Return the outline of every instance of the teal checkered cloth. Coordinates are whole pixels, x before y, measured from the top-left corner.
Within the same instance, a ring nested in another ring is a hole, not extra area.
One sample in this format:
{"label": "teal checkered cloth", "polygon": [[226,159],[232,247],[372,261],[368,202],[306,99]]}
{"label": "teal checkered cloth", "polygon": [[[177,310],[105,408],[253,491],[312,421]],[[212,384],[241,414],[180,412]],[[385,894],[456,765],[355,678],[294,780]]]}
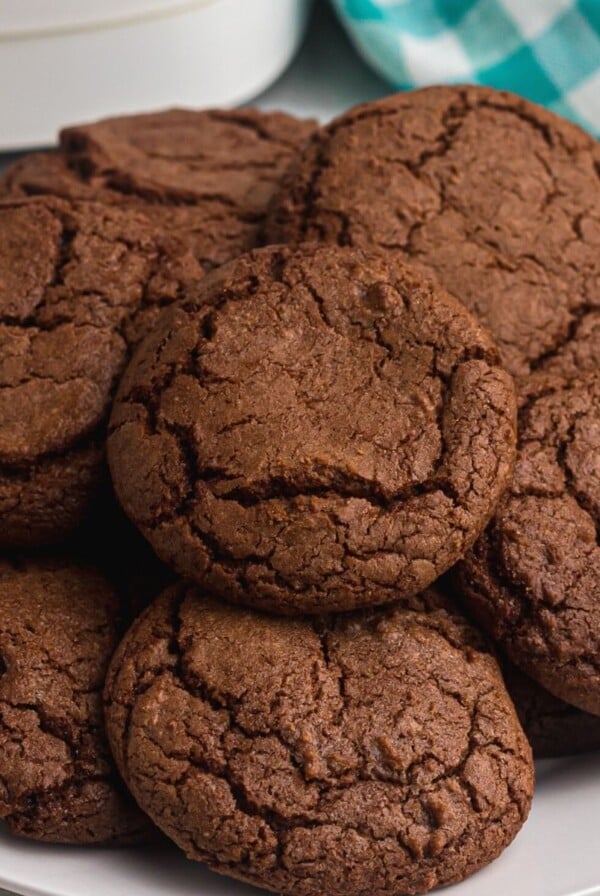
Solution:
{"label": "teal checkered cloth", "polygon": [[332,0],[354,43],[367,61],[398,88],[405,89],[436,83],[475,83],[513,91],[577,122],[600,137],[600,0],[401,0]]}

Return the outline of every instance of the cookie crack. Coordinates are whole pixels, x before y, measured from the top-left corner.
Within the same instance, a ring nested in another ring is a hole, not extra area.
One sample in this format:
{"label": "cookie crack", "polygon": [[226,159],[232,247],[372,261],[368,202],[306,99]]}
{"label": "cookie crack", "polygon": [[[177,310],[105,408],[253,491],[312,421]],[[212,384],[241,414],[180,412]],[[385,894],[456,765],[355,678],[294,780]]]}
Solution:
{"label": "cookie crack", "polygon": [[558,336],[551,347],[530,362],[530,372],[535,373],[542,370],[546,366],[548,362],[553,360],[558,356],[570,345],[576,340],[578,332],[585,320],[587,316],[599,310],[600,306],[586,302],[578,307],[572,308],[569,313],[570,320],[563,334]]}
{"label": "cookie crack", "polygon": [[11,463],[4,461],[0,461],[0,479],[27,482],[34,478],[36,471],[42,466],[57,461],[64,461],[65,454],[74,455],[93,448],[102,449],[104,442],[103,434],[104,424],[85,433],[79,438],[74,440],[62,450],[46,452],[36,455],[34,460]]}
{"label": "cookie crack", "polygon": [[[165,522],[193,502],[196,484],[202,481],[219,501],[234,501],[247,508],[276,499],[288,502],[301,498],[322,497],[360,498],[378,507],[391,507],[412,497],[441,492],[456,506],[464,503],[448,478],[438,475],[447,453],[444,447],[437,462],[437,471],[425,481],[411,484],[392,493],[378,483],[335,469],[313,464],[312,469],[305,472],[300,483],[297,478],[292,482],[284,476],[274,476],[249,486],[227,485],[240,479],[233,474],[228,475],[225,468],[200,464],[195,449],[195,437],[191,429],[159,419],[158,412],[160,397],[179,376],[189,374],[205,386],[210,379],[202,368],[202,345],[215,338],[219,312],[231,301],[243,301],[259,292],[262,286],[258,277],[251,277],[241,294],[226,290],[203,316],[200,323],[201,345],[194,360],[190,356],[184,361],[170,366],[160,379],[153,379],[151,386],[134,388],[125,398],[128,403],[140,403],[147,411],[146,423],[149,433],[157,435],[162,429],[175,436],[181,448],[185,464],[187,485],[183,496],[176,505],[157,519],[157,523]],[[451,382],[461,366],[477,359],[491,366],[496,365],[495,351],[481,347],[467,348],[455,362],[451,371],[447,373],[440,370],[436,361],[436,345],[422,340],[417,344],[431,347],[434,355],[431,375],[444,383],[444,393],[436,412],[438,430],[444,443],[443,415],[451,393]],[[271,261],[272,278],[293,290],[294,284],[285,276],[285,255],[275,254]],[[312,286],[303,280],[302,284],[308,289],[326,326],[333,328],[332,322],[326,312],[323,300]],[[393,357],[393,351],[378,331],[374,340],[384,351],[387,357]],[[198,309],[194,303],[185,309],[192,312]],[[228,428],[241,423],[237,421]]]}
{"label": "cookie crack", "polygon": [[33,311],[25,317],[5,314],[0,315],[0,324],[8,327],[13,326],[22,329],[34,328],[51,330],[62,324],[70,322],[67,317],[59,317],[56,323],[45,326],[40,324],[39,317],[44,311],[47,306],[50,292],[61,288],[64,284],[65,271],[74,258],[74,242],[77,236],[77,228],[71,225],[66,221],[64,216],[60,215],[56,209],[52,208],[51,210],[55,218],[60,222],[61,232],[57,239],[57,245],[58,253],[52,278],[46,285]]}
{"label": "cookie crack", "polygon": [[586,418],[587,414],[583,412],[574,416],[573,420],[565,437],[559,444],[555,455],[557,463],[563,474],[567,492],[575,501],[580,508],[594,523],[596,534],[596,546],[600,548],[600,518],[596,512],[590,499],[576,486],[573,473],[567,461],[567,453],[575,438],[577,424],[581,420]]}
{"label": "cookie crack", "polygon": [[[403,164],[417,179],[425,165],[433,158],[442,158],[448,154],[453,147],[455,139],[464,125],[465,118],[470,110],[466,98],[466,91],[462,90],[459,94],[459,101],[451,104],[443,113],[441,119],[442,132],[437,139],[438,145],[432,149],[425,149],[415,161],[407,160]],[[444,192],[440,183],[442,198],[444,198]]]}
{"label": "cookie crack", "polygon": [[[75,773],[60,784],[40,790],[33,790],[23,795],[19,805],[2,818],[10,826],[14,825],[19,826],[23,819],[32,821],[39,809],[41,804],[56,800],[60,802],[72,794],[74,788],[80,790],[89,784],[104,783],[119,791],[123,791],[123,786],[116,773],[98,774],[79,774]],[[140,825],[140,831],[144,825]]]}
{"label": "cookie crack", "polygon": [[[305,480],[300,482],[296,476],[292,482],[284,476],[272,477],[261,482],[255,482],[250,486],[236,486],[226,491],[220,491],[215,495],[219,501],[233,501],[246,508],[253,507],[264,502],[280,500],[286,503],[291,503],[299,499],[321,498],[323,499],[334,498],[363,500],[374,507],[392,510],[398,505],[412,498],[441,492],[454,502],[457,496],[449,484],[435,479],[421,483],[414,483],[391,493],[386,493],[379,483],[369,480],[346,474],[339,470],[317,469],[304,472]],[[202,481],[209,481],[217,475],[219,483],[227,481],[227,476],[222,476],[220,471],[210,471],[207,478],[203,469],[199,468],[196,475]],[[322,483],[321,478],[327,478],[327,483]]]}

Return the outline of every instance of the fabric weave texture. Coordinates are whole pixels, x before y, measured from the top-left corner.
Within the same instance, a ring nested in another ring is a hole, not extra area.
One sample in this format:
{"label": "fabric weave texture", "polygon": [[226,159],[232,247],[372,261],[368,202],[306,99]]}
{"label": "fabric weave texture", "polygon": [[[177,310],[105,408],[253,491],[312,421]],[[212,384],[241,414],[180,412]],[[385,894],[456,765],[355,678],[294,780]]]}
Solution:
{"label": "fabric weave texture", "polygon": [[600,0],[400,0],[332,0],[351,38],[361,54],[378,72],[399,89],[409,89],[436,83],[475,83],[516,92],[574,121],[600,137]]}

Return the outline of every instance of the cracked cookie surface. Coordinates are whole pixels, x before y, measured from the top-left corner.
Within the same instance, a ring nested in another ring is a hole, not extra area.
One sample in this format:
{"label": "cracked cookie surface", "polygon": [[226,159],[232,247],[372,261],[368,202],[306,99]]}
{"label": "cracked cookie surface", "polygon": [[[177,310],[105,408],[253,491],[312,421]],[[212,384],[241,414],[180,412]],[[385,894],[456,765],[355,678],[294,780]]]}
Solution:
{"label": "cracked cookie surface", "polygon": [[82,523],[106,476],[104,460],[105,422],[118,379],[132,348],[152,324],[161,307],[177,298],[184,283],[203,276],[199,265],[177,240],[157,233],[142,216],[132,212],[91,203],[69,203],[48,198],[0,202],[0,515],[0,547],[29,546],[58,541]]}
{"label": "cracked cookie surface", "polygon": [[400,252],[430,267],[443,285],[463,301],[493,333],[509,371],[518,376],[550,366],[575,363],[579,370],[596,368],[600,345],[600,151],[596,140],[569,122],[518,97],[484,88],[447,86],[407,92],[352,110],[315,134],[305,150],[292,163],[273,206],[268,231],[271,242],[313,240]]}
{"label": "cracked cookie surface", "polygon": [[131,628],[111,662],[105,694],[107,727],[117,762],[136,799],[148,814],[191,858],[203,861],[215,870],[288,896],[411,894],[463,879],[495,858],[513,839],[528,814],[533,787],[531,754],[495,662],[472,626],[426,597],[406,606],[319,619],[285,619],[219,604],[184,583],[166,592]]}
{"label": "cracked cookie surface", "polygon": [[142,837],[150,826],[127,793],[114,767],[105,735],[101,694],[108,663],[118,641],[117,620],[118,610],[115,594],[102,575],[96,570],[57,558],[0,562],[0,816],[14,833],[32,839],[75,844],[129,843]]}
{"label": "cracked cookie surface", "polygon": [[61,135],[61,151],[47,154],[35,153],[16,162],[0,182],[0,193],[28,195],[46,194],[132,206],[143,213],[162,230],[185,238],[204,270],[208,270],[256,246],[260,241],[266,208],[293,152],[307,139],[318,123],[300,119],[281,113],[265,113],[250,109],[194,111],[185,109],[116,118],[65,129]]}
{"label": "cracked cookie surface", "polygon": [[503,677],[525,733],[530,743],[535,758],[559,757],[600,751],[600,716],[582,711],[552,695],[539,684],[519,670],[515,665],[504,660],[502,664]]}
{"label": "cracked cookie surface", "polygon": [[478,621],[499,641],[509,658],[553,694],[583,709],[600,715],[600,473],[597,448],[600,436],[600,375],[588,374],[584,379],[558,384],[554,376],[523,397],[519,418],[519,444],[514,479],[490,525],[457,570],[459,585]]}
{"label": "cracked cookie surface", "polygon": [[227,599],[285,613],[340,611],[390,601],[421,591],[461,557],[487,523],[512,473],[515,437],[515,407],[512,380],[499,366],[495,347],[470,314],[436,284],[402,263],[351,250],[311,245],[297,251],[274,247],[253,252],[206,277],[184,301],[165,314],[126,370],[113,410],[108,446],[113,481],[121,504],[166,563]]}

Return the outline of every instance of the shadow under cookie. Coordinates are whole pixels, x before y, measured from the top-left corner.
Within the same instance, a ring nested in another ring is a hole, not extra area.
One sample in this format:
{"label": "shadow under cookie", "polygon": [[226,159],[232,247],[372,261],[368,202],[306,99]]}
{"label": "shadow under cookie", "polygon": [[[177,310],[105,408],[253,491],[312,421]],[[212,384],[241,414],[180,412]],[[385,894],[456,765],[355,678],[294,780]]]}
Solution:
{"label": "shadow under cookie", "polygon": [[534,758],[551,758],[600,751],[600,717],[583,711],[555,697],[522,672],[513,664],[503,661],[502,666],[505,682],[526,735],[532,747]]}

